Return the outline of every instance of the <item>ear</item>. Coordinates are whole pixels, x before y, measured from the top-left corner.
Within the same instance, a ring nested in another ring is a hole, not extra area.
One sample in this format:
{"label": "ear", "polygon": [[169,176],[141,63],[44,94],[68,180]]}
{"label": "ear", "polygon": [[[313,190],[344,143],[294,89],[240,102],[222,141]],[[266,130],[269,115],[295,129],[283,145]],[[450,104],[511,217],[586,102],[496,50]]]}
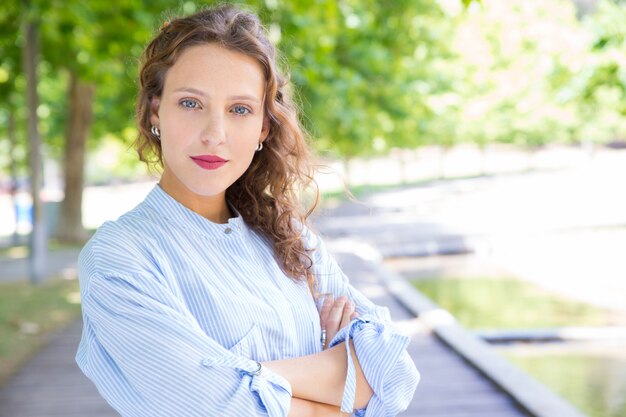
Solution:
{"label": "ear", "polygon": [[270,122],[268,117],[266,115],[263,120],[263,123],[260,137],[260,141],[263,142],[267,137],[269,133],[270,127]]}
{"label": "ear", "polygon": [[159,117],[158,113],[160,104],[160,98],[158,97],[154,97],[151,99],[150,108],[150,118],[151,124],[159,126]]}

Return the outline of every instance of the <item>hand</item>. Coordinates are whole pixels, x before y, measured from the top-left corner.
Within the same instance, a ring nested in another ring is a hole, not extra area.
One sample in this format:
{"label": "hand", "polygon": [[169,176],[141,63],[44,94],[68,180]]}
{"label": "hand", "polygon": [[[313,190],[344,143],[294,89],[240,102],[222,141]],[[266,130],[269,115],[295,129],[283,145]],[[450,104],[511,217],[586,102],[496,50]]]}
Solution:
{"label": "hand", "polygon": [[336,301],[333,299],[332,295],[326,296],[326,298],[320,312],[320,321],[322,330],[326,330],[326,344],[321,348],[325,349],[339,331],[350,323],[354,318],[358,317],[358,313],[356,313],[354,303],[344,296],[339,297]]}

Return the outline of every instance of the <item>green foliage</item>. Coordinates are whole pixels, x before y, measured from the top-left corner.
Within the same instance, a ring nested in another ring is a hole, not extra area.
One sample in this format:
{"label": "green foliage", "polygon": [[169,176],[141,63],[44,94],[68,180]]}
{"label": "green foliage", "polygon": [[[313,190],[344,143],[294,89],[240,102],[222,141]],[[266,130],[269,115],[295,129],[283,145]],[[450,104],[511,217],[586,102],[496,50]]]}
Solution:
{"label": "green foliage", "polygon": [[435,78],[430,62],[443,54],[445,43],[441,27],[446,27],[444,16],[436,2],[401,0],[391,2],[367,1],[348,1],[339,3],[331,0],[319,0],[313,8],[309,2],[293,2],[279,6],[268,2],[260,10],[272,33],[280,37],[279,48],[285,53],[295,86],[300,95],[305,117],[303,122],[315,139],[318,150],[331,151],[345,157],[388,150],[392,146],[414,147],[424,142],[424,123],[429,117],[429,111],[419,90],[424,87],[422,80]]}
{"label": "green foliage", "polygon": [[583,137],[598,141],[622,137],[626,137],[626,26],[626,2],[616,3],[606,0],[599,1],[597,12],[586,19],[583,23],[591,35],[591,53],[587,59],[586,64],[572,83],[572,88],[580,104],[582,117],[598,122],[586,126],[582,133]]}
{"label": "green foliage", "polygon": [[[10,117],[22,121],[25,117],[25,97],[18,88],[18,84],[24,84],[21,74],[21,66],[20,31],[21,11],[18,2],[10,2],[0,8],[0,143],[3,151],[0,155],[0,167],[7,168],[9,164],[8,121]],[[19,160],[25,161],[26,149],[23,141],[15,152],[17,157],[22,156]],[[18,132],[25,130],[23,123],[15,127]]]}
{"label": "green foliage", "polygon": [[[143,44],[150,38],[160,13],[167,3],[162,1],[114,1],[110,2],[73,0],[64,2],[60,5],[49,0],[41,0],[48,8],[45,19],[42,23],[42,59],[47,62],[60,74],[75,73],[84,82],[96,84],[96,93],[94,101],[94,122],[90,144],[91,149],[98,144],[98,140],[108,133],[120,137],[123,130],[133,123],[133,101],[136,94],[136,62],[141,52]],[[56,131],[60,136],[53,149],[61,149],[63,129],[67,115],[64,111],[62,117],[59,113],[58,121],[61,125]],[[64,78],[64,95],[67,89],[67,74]],[[49,140],[54,140],[55,136],[48,136]]]}
{"label": "green foliage", "polygon": [[442,122],[449,123],[456,119],[456,135],[463,140],[484,145],[495,142],[534,146],[557,140],[566,141],[573,139],[571,135],[575,122],[575,109],[558,100],[557,92],[551,82],[555,74],[568,78],[570,71],[560,63],[576,60],[584,51],[584,33],[579,29],[573,4],[567,0],[539,1],[516,1],[500,2],[486,1],[469,13],[458,16],[457,34],[454,40],[454,47],[459,57],[459,69],[456,73],[458,87],[448,100],[450,111],[442,111]]}
{"label": "green foliage", "polygon": [[431,95],[430,102],[439,117],[435,124],[442,126],[435,134],[441,141],[442,135],[449,134],[452,138],[441,143],[466,141],[482,145],[497,142],[533,147],[555,142],[562,143],[588,141],[605,142],[626,134],[624,115],[623,75],[626,70],[624,35],[624,7],[606,0],[601,3],[596,13],[579,21],[573,2],[566,0],[514,0],[508,1],[486,0],[479,3],[473,3],[466,12],[456,12],[456,35],[452,43],[458,58],[447,63],[442,68],[454,82],[454,87],[440,95]]}
{"label": "green foliage", "polygon": [[[552,142],[605,141],[626,136],[626,3],[601,0],[595,13],[579,18],[570,0],[423,0],[366,1],[302,0],[256,0],[236,2],[258,12],[284,55],[282,65],[290,71],[302,112],[302,119],[319,151],[346,158],[385,152],[395,147],[412,148],[426,144],[451,146],[462,141],[485,145],[496,142],[518,144],[533,147]],[[67,91],[70,71],[96,86],[93,127],[88,145],[92,152],[103,145],[102,139],[117,140],[126,146],[130,145],[136,90],[137,61],[146,43],[167,16],[193,13],[208,2],[161,0],[64,1],[32,0],[27,9],[22,2],[10,2],[0,8],[0,150],[8,149],[6,122],[12,114],[17,122],[18,157],[25,167],[25,82],[22,73],[20,24],[27,15],[40,21],[40,127],[48,158],[60,159],[67,122]],[[9,158],[3,151],[0,163],[5,171]],[[119,169],[131,176],[132,169]]]}
{"label": "green foliage", "polygon": [[[40,128],[47,158],[61,159],[68,117],[68,105],[67,101],[69,73],[74,71],[82,81],[96,84],[96,94],[94,100],[94,122],[88,146],[91,150],[98,146],[101,138],[108,134],[122,138],[122,132],[133,124],[136,69],[136,62],[143,48],[143,44],[150,38],[160,14],[169,2],[159,1],[85,1],[71,0],[60,2],[49,0],[31,1],[27,9],[18,2],[10,2],[12,6],[0,10],[0,48],[3,58],[0,68],[0,96],[4,99],[0,105],[0,118],[6,118],[9,111],[13,112],[18,120],[18,137],[20,150],[26,147],[26,137],[24,126],[24,82],[20,60],[20,52],[23,40],[19,32],[20,21],[26,15],[32,16],[39,24],[40,43],[39,85],[40,105],[38,111],[40,119]],[[0,130],[0,139],[8,132]],[[24,168],[26,162],[24,158],[21,163]],[[9,164],[4,160],[3,168]]]}

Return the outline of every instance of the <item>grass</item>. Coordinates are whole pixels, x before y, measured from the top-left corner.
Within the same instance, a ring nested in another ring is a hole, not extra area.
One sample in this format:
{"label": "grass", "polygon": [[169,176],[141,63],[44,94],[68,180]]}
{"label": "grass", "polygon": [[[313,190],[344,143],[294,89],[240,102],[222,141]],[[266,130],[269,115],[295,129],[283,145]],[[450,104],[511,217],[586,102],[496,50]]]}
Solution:
{"label": "grass", "polygon": [[0,248],[0,259],[3,258],[15,259],[18,258],[24,258],[28,256],[29,250],[28,246],[16,246],[4,247]]}
{"label": "grass", "polygon": [[0,284],[0,351],[0,386],[4,384],[15,372],[37,352],[51,333],[79,317],[80,313],[80,295],[78,282],[74,280],[53,279],[41,285],[35,286],[25,282]]}
{"label": "grass", "polygon": [[[0,247],[0,258],[23,258],[28,256],[29,252],[29,246],[26,244],[19,244],[15,246]],[[61,243],[55,239],[48,239],[48,250],[53,251],[69,249],[80,249],[83,245],[76,245]]]}
{"label": "grass", "polygon": [[472,278],[461,279],[447,278],[445,279],[413,280],[413,285],[420,291],[457,318],[462,325],[470,329],[515,329],[561,327],[566,326],[591,326],[612,324],[615,317],[605,310],[580,302],[574,301],[548,293],[529,283],[513,278]]}

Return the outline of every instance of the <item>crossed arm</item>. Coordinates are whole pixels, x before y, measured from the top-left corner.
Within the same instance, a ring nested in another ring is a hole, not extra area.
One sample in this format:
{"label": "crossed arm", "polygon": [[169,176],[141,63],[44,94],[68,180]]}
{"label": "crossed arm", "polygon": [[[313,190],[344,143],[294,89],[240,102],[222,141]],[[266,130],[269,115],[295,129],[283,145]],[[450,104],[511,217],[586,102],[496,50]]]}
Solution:
{"label": "crossed arm", "polygon": [[[350,414],[340,413],[340,405],[342,400],[347,368],[346,347],[342,343],[318,354],[297,358],[270,362],[265,365],[285,378],[291,383],[293,395],[292,406],[289,416],[297,417],[312,416],[346,416]],[[360,367],[352,345],[352,358],[354,362],[356,371],[356,385],[355,408],[362,408],[366,406],[373,393]]]}
{"label": "crossed arm", "polygon": [[[316,354],[297,358],[267,362],[263,365],[287,379],[291,385],[293,397],[289,417],[306,417],[349,416],[340,411],[347,371],[346,347],[343,342],[333,347]],[[329,342],[339,330],[348,325],[355,316],[355,306],[343,296],[335,301],[329,299],[324,305],[321,312],[321,324],[327,333]],[[362,408],[367,406],[373,392],[363,373],[351,341],[351,353],[356,372],[356,383],[355,408]]]}

